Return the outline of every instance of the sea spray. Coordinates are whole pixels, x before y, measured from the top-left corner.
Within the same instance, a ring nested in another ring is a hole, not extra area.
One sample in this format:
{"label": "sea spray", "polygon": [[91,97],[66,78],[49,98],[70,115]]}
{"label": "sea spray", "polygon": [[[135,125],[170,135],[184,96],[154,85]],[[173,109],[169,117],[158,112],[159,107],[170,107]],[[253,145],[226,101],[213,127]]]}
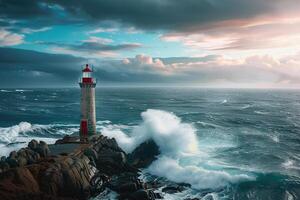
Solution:
{"label": "sea spray", "polygon": [[151,165],[146,171],[150,173],[158,176],[165,177],[171,181],[182,183],[182,182],[191,184],[192,188],[197,189],[205,189],[209,188],[214,189],[218,188],[223,187],[231,183],[232,184],[244,181],[254,180],[254,178],[244,174],[232,175],[224,171],[215,170],[211,170],[205,169],[199,166],[193,165],[184,165],[180,163],[179,158],[175,159],[166,156],[162,156],[155,160]]}
{"label": "sea spray", "polygon": [[5,143],[9,143],[14,142],[17,138],[19,134],[19,133],[26,132],[32,130],[32,125],[30,123],[26,122],[21,122],[17,125],[16,125],[9,127],[4,128],[0,128],[0,142]]}
{"label": "sea spray", "polygon": [[183,182],[191,184],[193,188],[198,189],[213,188],[217,188],[225,186],[231,183],[248,180],[253,180],[254,178],[244,174],[236,174],[232,175],[222,170],[216,170],[206,169],[190,162],[181,162],[182,159],[189,158],[189,160],[198,160],[199,152],[197,140],[196,129],[190,124],[181,122],[181,119],[172,113],[160,110],[149,109],[142,113],[141,116],[143,120],[141,124],[133,128],[131,132],[127,134],[122,131],[122,129],[113,126],[103,127],[102,134],[116,139],[119,145],[128,153],[134,150],[139,145],[145,141],[152,139],[159,147],[161,154],[156,161],[153,162],[146,171],[150,172],[151,174],[163,177],[175,182]]}
{"label": "sea spray", "polygon": [[197,152],[197,138],[193,126],[189,124],[181,122],[180,118],[171,113],[159,110],[149,109],[141,114],[143,121],[140,125],[135,127],[128,135],[124,133],[121,129],[111,127],[101,129],[102,134],[110,137],[114,137],[117,141],[120,146],[128,153],[132,151],[139,145],[147,140],[152,139],[158,145],[160,149],[163,154],[172,155],[176,155],[182,153],[193,153]]}
{"label": "sea spray", "polygon": [[19,124],[8,127],[0,127],[0,156],[6,156],[13,150],[17,150],[21,148],[26,146],[29,141],[33,139],[38,140],[43,140],[49,144],[54,143],[57,139],[62,137],[66,135],[72,134],[78,130],[78,125],[62,124],[52,124],[48,125],[32,124],[28,122],[20,122]]}

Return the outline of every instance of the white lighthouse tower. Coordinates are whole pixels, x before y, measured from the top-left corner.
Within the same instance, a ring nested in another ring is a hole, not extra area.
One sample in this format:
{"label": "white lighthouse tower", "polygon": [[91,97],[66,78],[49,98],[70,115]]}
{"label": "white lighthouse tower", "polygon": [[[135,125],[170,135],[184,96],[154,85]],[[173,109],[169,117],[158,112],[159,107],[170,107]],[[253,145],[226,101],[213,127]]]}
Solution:
{"label": "white lighthouse tower", "polygon": [[95,94],[96,80],[92,77],[92,73],[93,71],[89,66],[87,63],[85,67],[82,71],[82,76],[80,79],[79,83],[81,90],[81,112],[80,133],[80,137],[81,141],[86,141],[89,136],[96,134],[96,122],[95,101]]}

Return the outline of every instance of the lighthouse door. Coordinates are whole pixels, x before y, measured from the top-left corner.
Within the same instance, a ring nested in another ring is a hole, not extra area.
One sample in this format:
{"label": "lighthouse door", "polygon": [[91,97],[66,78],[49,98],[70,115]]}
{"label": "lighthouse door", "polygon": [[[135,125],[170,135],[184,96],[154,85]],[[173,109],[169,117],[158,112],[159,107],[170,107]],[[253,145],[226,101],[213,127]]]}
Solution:
{"label": "lighthouse door", "polygon": [[87,137],[88,135],[87,125],[87,121],[86,120],[82,120],[81,123],[81,133],[83,137]]}

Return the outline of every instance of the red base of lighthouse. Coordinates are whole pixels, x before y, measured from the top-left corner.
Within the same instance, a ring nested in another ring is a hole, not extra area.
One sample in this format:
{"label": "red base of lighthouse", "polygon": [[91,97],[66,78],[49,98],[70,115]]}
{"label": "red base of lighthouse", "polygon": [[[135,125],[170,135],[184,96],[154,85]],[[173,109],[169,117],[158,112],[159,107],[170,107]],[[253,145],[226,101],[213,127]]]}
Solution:
{"label": "red base of lighthouse", "polygon": [[81,138],[87,138],[88,136],[88,132],[87,121],[86,120],[82,120],[80,126],[80,134]]}

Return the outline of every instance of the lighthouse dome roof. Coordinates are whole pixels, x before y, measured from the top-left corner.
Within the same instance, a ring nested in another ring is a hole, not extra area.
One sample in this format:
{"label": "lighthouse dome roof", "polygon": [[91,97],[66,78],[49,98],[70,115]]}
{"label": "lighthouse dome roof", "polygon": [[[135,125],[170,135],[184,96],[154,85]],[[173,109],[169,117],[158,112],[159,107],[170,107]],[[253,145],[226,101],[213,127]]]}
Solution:
{"label": "lighthouse dome roof", "polygon": [[87,63],[85,67],[82,71],[83,72],[92,72],[92,70]]}

